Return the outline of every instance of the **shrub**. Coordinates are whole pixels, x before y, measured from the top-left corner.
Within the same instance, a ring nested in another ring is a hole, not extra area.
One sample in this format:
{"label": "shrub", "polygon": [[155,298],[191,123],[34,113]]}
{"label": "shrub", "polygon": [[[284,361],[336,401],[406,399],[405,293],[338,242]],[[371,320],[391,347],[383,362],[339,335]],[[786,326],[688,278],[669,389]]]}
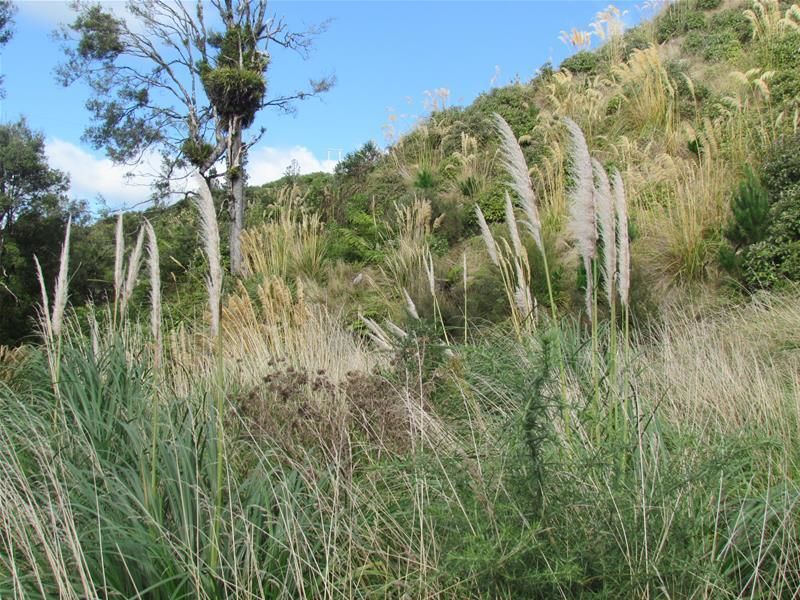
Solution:
{"label": "shrub", "polygon": [[777,142],[769,151],[763,163],[763,183],[772,198],[773,202],[781,195],[795,193],[800,187],[800,134],[783,138]]}
{"label": "shrub", "polygon": [[783,35],[771,37],[768,42],[759,44],[757,56],[760,64],[776,72],[769,83],[772,99],[777,104],[784,103],[800,96],[800,70],[796,69],[800,61],[800,32],[788,32]]}
{"label": "shrub", "polygon": [[746,248],[742,260],[742,279],[749,289],[768,289],[779,288],[787,283],[800,281],[800,241],[794,241],[790,243],[775,245],[770,238]]}
{"label": "shrub", "polygon": [[517,137],[531,133],[537,124],[538,110],[535,103],[534,91],[532,86],[519,84],[493,89],[489,92],[480,95],[466,112],[475,114],[483,123],[487,136],[494,137],[494,128],[489,120],[494,112],[501,115],[508,123]]}
{"label": "shrub", "polygon": [[721,33],[726,31],[732,33],[740,43],[746,43],[752,38],[752,26],[750,22],[741,10],[735,9],[727,9],[712,16],[709,21],[709,30],[713,32]]}
{"label": "shrub", "polygon": [[582,50],[564,60],[561,64],[559,68],[568,70],[573,73],[578,73],[595,74],[599,65],[599,57],[597,53],[585,50]]}
{"label": "shrub", "polygon": [[701,12],[687,9],[686,4],[671,4],[665,12],[658,17],[655,22],[655,26],[656,38],[659,43],[663,43],[671,39],[692,31],[706,28],[706,18]]}
{"label": "shrub", "polygon": [[481,209],[487,222],[502,222],[505,218],[505,194],[508,189],[504,182],[496,181],[491,185],[478,196],[477,203]]}
{"label": "shrub", "polygon": [[712,10],[718,8],[721,4],[723,0],[696,0],[695,6],[700,10],[707,11]]}
{"label": "shrub", "polygon": [[[509,313],[507,300],[505,295],[503,281],[498,269],[491,265],[483,265],[476,271],[471,272],[468,284],[467,301],[467,311],[470,319],[482,322],[498,322],[507,317]],[[459,279],[462,273],[458,272]]]}
{"label": "shrub", "polygon": [[737,248],[762,241],[766,235],[767,228],[769,221],[769,199],[767,191],[749,165],[746,169],[745,177],[740,183],[738,191],[734,196],[731,203],[732,214],[725,235]]}
{"label": "shrub", "polygon": [[687,35],[683,45],[684,51],[694,54],[700,55],[704,60],[712,62],[730,60],[735,58],[742,52],[742,44],[737,38],[735,32],[728,30],[725,30],[714,33],[692,31]]}
{"label": "shrub", "polygon": [[[742,221],[753,220],[748,231],[741,231],[739,238],[748,235],[756,242],[743,249],[741,259],[741,272],[744,283],[751,289],[780,287],[790,281],[800,281],[800,135],[785,139],[774,145],[766,157],[763,167],[763,178],[764,186],[769,195],[770,207],[766,229],[762,235],[760,226],[763,209],[763,198],[759,196],[758,202],[751,202],[748,211],[743,206],[739,208]],[[760,234],[763,239],[753,239]]]}
{"label": "shrub", "polygon": [[702,30],[706,29],[707,25],[706,18],[702,13],[698,12],[692,12],[687,14],[684,27],[686,31],[693,31]]}
{"label": "shrub", "polygon": [[656,38],[660,44],[682,33],[682,25],[676,5],[670,5],[664,13],[655,20]]}
{"label": "shrub", "polygon": [[643,50],[647,48],[651,45],[651,38],[646,29],[640,26],[627,30],[623,35],[623,42],[624,46],[623,51],[623,56],[626,60],[635,50]]}

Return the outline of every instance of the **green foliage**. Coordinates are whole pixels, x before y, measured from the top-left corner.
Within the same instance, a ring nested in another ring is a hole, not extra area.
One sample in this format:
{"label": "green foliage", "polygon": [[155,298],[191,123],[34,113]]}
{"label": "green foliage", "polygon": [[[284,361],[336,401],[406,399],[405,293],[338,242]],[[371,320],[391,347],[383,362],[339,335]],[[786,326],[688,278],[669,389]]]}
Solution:
{"label": "green foliage", "polygon": [[597,53],[586,50],[582,50],[565,59],[560,66],[561,69],[565,69],[573,73],[595,74],[600,63],[600,58]]}
{"label": "green foliage", "polygon": [[122,28],[121,22],[110,13],[106,11],[98,4],[88,7],[84,12],[80,13],[70,27],[81,36],[77,48],[78,55],[84,59],[100,60],[106,62],[113,62],[125,49],[121,40]]}
{"label": "green foliage", "polygon": [[357,180],[363,180],[375,167],[379,160],[383,157],[383,153],[374,142],[370,141],[364,144],[359,150],[346,154],[344,158],[336,164],[334,172],[337,177],[349,178],[353,178]]}
{"label": "green foliage", "polygon": [[757,176],[751,168],[747,165],[744,179],[740,182],[739,189],[731,201],[731,217],[725,235],[734,246],[739,247],[759,242],[764,239],[769,221],[769,200],[767,191],[761,184]]}
{"label": "green foliage", "polygon": [[435,188],[437,183],[433,172],[429,169],[422,168],[417,173],[414,180],[414,187],[424,191],[425,190],[431,190]]}
{"label": "green foliage", "polygon": [[[78,554],[64,555],[63,573],[54,573],[44,545],[33,544],[26,555],[24,547],[4,547],[0,555],[0,590],[6,589],[13,571],[38,572],[39,586],[48,598],[85,592],[79,574],[88,572],[104,597],[131,597],[146,591],[151,598],[219,598],[235,580],[241,594],[277,599],[283,591],[292,596],[318,596],[318,577],[302,568],[296,578],[290,575],[289,531],[281,525],[284,516],[308,535],[317,513],[312,504],[303,504],[302,497],[311,498],[308,480],[254,446],[249,449],[233,435],[225,444],[226,493],[223,498],[222,534],[215,539],[208,535],[214,501],[218,435],[216,419],[201,392],[180,402],[171,397],[154,413],[152,378],[140,360],[129,360],[120,340],[111,341],[97,357],[89,348],[65,347],[59,382],[59,414],[53,423],[54,398],[42,365],[27,372],[31,377],[24,393],[15,394],[3,388],[0,400],[3,428],[0,456],[16,467],[20,486],[37,481],[27,489],[30,506],[47,506],[47,498],[58,495],[69,504],[70,543]],[[221,555],[221,568],[212,571],[208,565],[212,549]],[[157,452],[154,489],[150,482],[151,448]],[[309,558],[321,552],[316,541],[307,547]],[[324,477],[312,483],[316,491],[325,488]],[[251,560],[260,565],[258,574],[247,568]],[[6,419],[13,414],[24,419],[12,424]],[[58,477],[48,476],[51,468],[58,468]],[[270,582],[259,579],[271,571]]]}
{"label": "green foliage", "polygon": [[223,34],[210,34],[208,44],[218,49],[216,64],[213,68],[206,63],[200,64],[200,76],[205,90],[212,104],[224,119],[239,117],[243,120],[243,127],[249,127],[261,107],[266,93],[266,82],[264,74],[269,64],[268,55],[259,51],[257,47],[258,37],[248,24],[227,27]]}
{"label": "green foliage", "polygon": [[206,142],[193,139],[188,139],[183,142],[181,149],[182,154],[191,165],[197,167],[204,165],[209,159],[213,153],[214,147],[210,144]]}
{"label": "green foliage", "polygon": [[794,194],[800,187],[800,133],[793,136],[789,135],[782,138],[774,145],[770,149],[765,157],[762,169],[762,182],[774,200],[784,194]]}
{"label": "green foliage", "polygon": [[693,29],[697,29],[699,25],[705,23],[705,16],[700,12],[690,9],[688,3],[673,3],[668,6],[666,10],[655,19],[655,25],[656,39],[658,43],[663,43],[671,39],[684,34]]}
{"label": "green foliage", "polygon": [[726,235],[739,251],[723,250],[721,261],[726,267],[739,273],[742,281],[750,289],[783,287],[790,282],[800,281],[800,157],[800,135],[779,140],[768,152],[762,167],[762,185],[749,169],[732,204],[732,217]]}
{"label": "green foliage", "polygon": [[223,117],[230,118],[237,116],[242,116],[245,124],[250,125],[255,117],[256,112],[260,109],[266,90],[266,82],[262,73],[248,69],[233,67],[218,67],[204,72],[202,78],[203,84],[208,97]]}
{"label": "green foliage", "polygon": [[744,282],[751,288],[768,288],[781,287],[790,282],[800,282],[800,192],[796,191],[792,194],[783,195],[771,208],[770,222],[764,240],[745,248],[742,259],[742,274]]}
{"label": "green foliage", "polygon": [[496,181],[477,197],[477,203],[481,209],[487,222],[491,223],[504,221],[505,217],[505,195],[509,187],[503,181]]}
{"label": "green foliage", "polygon": [[706,17],[700,12],[694,11],[689,13],[685,17],[685,23],[684,27],[687,32],[694,31],[701,31],[706,29],[707,25]]}
{"label": "green foliage", "polygon": [[683,46],[684,50],[690,53],[700,55],[704,60],[712,62],[732,60],[741,54],[742,50],[742,44],[737,38],[735,33],[729,29],[712,33],[705,32],[693,31],[686,35]]}
{"label": "green foliage", "polygon": [[534,89],[530,85],[516,84],[505,87],[493,89],[489,92],[480,95],[469,108],[467,112],[479,116],[483,122],[483,131],[486,137],[494,137],[494,128],[490,119],[493,113],[498,113],[506,120],[517,137],[531,134],[536,124],[539,111],[535,103]]}
{"label": "green foliage", "polygon": [[722,0],[695,0],[695,6],[700,10],[707,11],[712,10],[718,8],[722,4]]}
{"label": "green foliage", "polygon": [[[498,269],[489,263],[469,272],[467,296],[467,312],[470,319],[480,324],[497,323],[508,317],[509,313],[508,301],[505,295],[503,281]],[[462,275],[460,268],[453,280],[455,286]]]}
{"label": "green foliage", "polygon": [[382,219],[382,215],[369,212],[374,209],[365,195],[357,195],[350,198],[347,204],[346,215],[343,224],[329,224],[329,233],[330,245],[327,253],[332,260],[341,259],[349,262],[370,263],[379,261],[383,255],[381,248],[382,242],[387,233],[386,223]]}
{"label": "green foliage", "polygon": [[[31,333],[38,300],[40,296],[33,255],[38,257],[49,286],[55,276],[65,224],[69,213],[75,217],[75,239],[80,239],[84,233],[81,224],[85,217],[82,208],[76,204],[70,206],[65,197],[69,179],[64,173],[49,167],[45,153],[44,135],[31,130],[23,119],[15,123],[0,126],[0,266],[0,312],[4,316],[0,321],[0,344],[16,344]],[[76,299],[86,297],[85,279],[77,279],[74,291]]]}
{"label": "green foliage", "polygon": [[[720,0],[709,0],[705,2],[696,3],[694,8],[689,2],[680,2],[672,4],[660,15],[655,19],[656,37],[659,44],[688,33],[685,48],[691,52],[715,58],[706,58],[706,60],[729,57],[732,52],[731,48],[749,41],[751,34],[751,25],[740,9],[728,9],[715,13],[708,17],[702,12],[717,7],[712,5]],[[704,34],[715,38],[703,47],[701,38]],[[705,46],[717,49],[715,51],[705,50]],[[703,51],[698,51],[698,46],[702,46]],[[722,47],[727,47],[727,51],[722,51]]]}
{"label": "green foliage", "polygon": [[709,20],[709,31],[713,33],[721,33],[725,31],[730,31],[741,44],[745,44],[751,40],[752,36],[752,25],[744,14],[743,10],[734,8],[721,11],[711,16]]}
{"label": "green foliage", "polygon": [[652,42],[650,34],[645,27],[637,26],[626,30],[623,34],[623,57],[626,61],[635,50],[644,50],[650,46]]}
{"label": "green foliage", "polygon": [[760,64],[764,65],[764,70],[773,70],[774,74],[769,83],[772,103],[784,104],[800,98],[800,70],[796,67],[800,62],[800,32],[789,30],[758,43],[755,51]]}

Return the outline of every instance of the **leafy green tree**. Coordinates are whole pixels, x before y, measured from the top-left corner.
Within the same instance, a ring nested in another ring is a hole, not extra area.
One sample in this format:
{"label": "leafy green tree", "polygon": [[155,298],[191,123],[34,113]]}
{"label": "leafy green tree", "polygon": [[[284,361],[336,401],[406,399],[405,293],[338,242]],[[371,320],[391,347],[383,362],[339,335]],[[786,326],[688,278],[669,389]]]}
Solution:
{"label": "leafy green tree", "polygon": [[46,160],[43,135],[31,131],[24,119],[14,124],[0,125],[0,315],[0,343],[16,343],[30,331],[38,296],[38,289],[32,257],[35,253],[39,258],[46,275],[55,274],[65,222],[69,208],[65,195],[69,179],[61,172],[49,167]]}
{"label": "leafy green tree", "polygon": [[0,126],[0,264],[3,264],[3,255],[7,239],[12,233],[20,217],[30,213],[45,214],[54,211],[64,199],[64,194],[68,187],[68,177],[60,171],[50,168],[46,160],[43,134],[32,132],[24,119],[14,124]]}
{"label": "leafy green tree", "polygon": [[[84,136],[97,148],[105,148],[112,159],[123,164],[137,162],[146,151],[159,150],[164,160],[164,182],[187,167],[197,169],[209,182],[218,176],[225,179],[231,220],[230,241],[231,269],[238,274],[242,261],[239,237],[244,225],[247,152],[264,134],[263,128],[247,141],[243,135],[263,108],[272,107],[291,112],[297,102],[327,91],[334,84],[331,78],[311,80],[306,88],[284,95],[268,96],[266,74],[271,61],[270,47],[276,46],[307,55],[315,36],[325,27],[314,27],[302,32],[292,31],[282,19],[268,13],[268,0],[239,1],[221,0],[191,3],[178,0],[139,0],[126,3],[127,16],[121,18],[99,3],[76,2],[76,19],[61,31],[67,59],[57,73],[64,86],[80,80],[89,84],[95,95],[86,103],[93,119]],[[218,174],[215,166],[224,160],[224,171]],[[205,15],[209,5],[213,10],[210,16]]]}

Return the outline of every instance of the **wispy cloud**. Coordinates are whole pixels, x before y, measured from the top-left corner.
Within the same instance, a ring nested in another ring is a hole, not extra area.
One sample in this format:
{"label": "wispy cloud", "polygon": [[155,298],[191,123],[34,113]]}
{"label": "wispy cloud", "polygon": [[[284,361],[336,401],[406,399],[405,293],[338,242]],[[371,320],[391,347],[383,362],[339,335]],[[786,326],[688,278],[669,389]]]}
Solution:
{"label": "wispy cloud", "polygon": [[66,172],[70,177],[72,197],[93,201],[101,197],[111,209],[130,207],[147,201],[150,196],[150,190],[158,165],[158,157],[154,155],[140,165],[133,167],[115,164],[110,159],[98,157],[70,142],[57,138],[52,138],[46,141],[46,153],[50,166]]}

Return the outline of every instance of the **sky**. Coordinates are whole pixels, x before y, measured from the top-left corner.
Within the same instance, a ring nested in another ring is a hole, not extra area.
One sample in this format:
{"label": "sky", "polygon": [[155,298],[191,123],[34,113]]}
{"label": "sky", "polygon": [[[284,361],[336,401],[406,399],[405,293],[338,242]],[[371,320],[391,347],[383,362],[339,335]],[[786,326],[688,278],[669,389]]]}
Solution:
{"label": "sky", "polygon": [[[293,116],[267,109],[259,115],[254,128],[266,127],[265,136],[249,151],[249,183],[256,185],[279,178],[294,159],[303,173],[332,170],[338,158],[372,140],[385,147],[389,123],[400,133],[429,113],[433,97],[449,106],[467,105],[481,93],[517,80],[528,81],[547,60],[557,65],[574,50],[560,40],[561,30],[588,29],[596,14],[608,6],[608,0],[537,0],[515,1],[429,0],[425,1],[355,0],[296,1],[274,0],[269,6],[297,30],[328,21],[327,30],[316,38],[310,57],[305,60],[293,52],[274,49],[268,73],[268,94],[283,95],[301,87],[312,77],[335,76],[336,84],[330,92],[298,104]],[[104,204],[112,209],[136,206],[148,198],[149,174],[155,171],[154,160],[133,169],[137,176],[127,181],[126,176],[132,167],[113,164],[103,153],[80,140],[91,119],[84,106],[91,92],[81,83],[65,88],[56,82],[54,70],[63,59],[63,51],[51,32],[73,18],[68,2],[59,0],[20,0],[15,20],[14,36],[0,55],[0,71],[4,76],[5,96],[0,107],[0,119],[7,124],[25,116],[31,129],[44,133],[49,164],[70,174],[72,198],[87,200],[94,209]],[[625,22],[633,25],[644,13],[633,1],[615,1],[616,6],[627,11]],[[104,2],[120,12],[124,2]]]}

